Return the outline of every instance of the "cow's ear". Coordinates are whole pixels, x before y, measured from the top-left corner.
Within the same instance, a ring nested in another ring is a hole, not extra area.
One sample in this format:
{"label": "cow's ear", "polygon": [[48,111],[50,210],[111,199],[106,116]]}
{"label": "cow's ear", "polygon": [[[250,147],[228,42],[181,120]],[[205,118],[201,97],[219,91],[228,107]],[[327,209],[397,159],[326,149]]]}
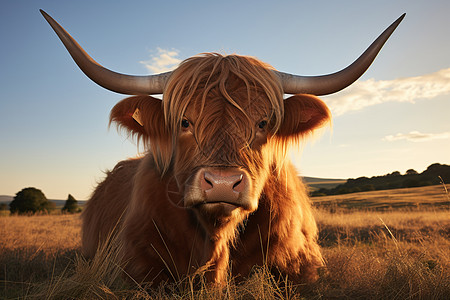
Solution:
{"label": "cow's ear", "polygon": [[125,99],[115,105],[111,112],[110,119],[110,123],[117,123],[118,127],[127,130],[130,136],[138,138],[138,142],[142,141],[145,148],[151,152],[154,160],[155,166],[162,176],[167,172],[170,166],[173,152],[172,137],[165,122],[162,104],[161,100],[148,96],[134,96]]}
{"label": "cow's ear", "polygon": [[120,129],[124,129],[129,132],[131,136],[136,136],[140,139],[151,139],[165,133],[165,125],[161,100],[148,96],[134,96],[125,99],[116,104],[112,110],[110,116],[110,123],[116,123]]}
{"label": "cow's ear", "polygon": [[328,123],[331,121],[331,115],[329,110],[325,103],[314,95],[297,94],[299,95],[294,95],[284,100],[284,118],[277,135],[283,138],[299,138]]}

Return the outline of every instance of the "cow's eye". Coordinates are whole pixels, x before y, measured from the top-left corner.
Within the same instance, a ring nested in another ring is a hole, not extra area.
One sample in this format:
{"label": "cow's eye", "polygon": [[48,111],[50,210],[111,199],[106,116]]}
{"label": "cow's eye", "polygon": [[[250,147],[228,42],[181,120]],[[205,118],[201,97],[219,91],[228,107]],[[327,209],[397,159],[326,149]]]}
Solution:
{"label": "cow's eye", "polygon": [[267,125],[267,120],[262,120],[264,121],[260,121],[258,124],[258,128],[261,129],[265,129],[265,128]]}
{"label": "cow's eye", "polygon": [[184,130],[185,129],[189,128],[190,124],[190,123],[187,119],[183,119],[181,122],[181,126]]}

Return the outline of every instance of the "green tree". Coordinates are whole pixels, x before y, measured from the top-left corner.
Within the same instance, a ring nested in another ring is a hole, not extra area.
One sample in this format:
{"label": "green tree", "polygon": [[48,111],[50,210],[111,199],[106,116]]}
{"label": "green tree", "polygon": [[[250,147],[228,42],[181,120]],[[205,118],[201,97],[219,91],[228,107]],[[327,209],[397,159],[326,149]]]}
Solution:
{"label": "green tree", "polygon": [[69,213],[77,213],[81,211],[81,209],[78,204],[77,200],[71,195],[69,194],[64,206],[62,209],[62,212]]}
{"label": "green tree", "polygon": [[418,175],[418,172],[413,169],[410,169],[406,171],[406,175]]}
{"label": "green tree", "polygon": [[13,213],[25,214],[26,213],[34,213],[40,211],[48,211],[52,208],[51,202],[49,202],[41,190],[37,189],[33,187],[28,187],[30,188],[25,188],[18,192],[14,198],[14,199],[10,204],[10,212]]}
{"label": "green tree", "polygon": [[401,173],[399,171],[396,171],[392,172],[393,173],[386,175],[389,176],[401,176]]}

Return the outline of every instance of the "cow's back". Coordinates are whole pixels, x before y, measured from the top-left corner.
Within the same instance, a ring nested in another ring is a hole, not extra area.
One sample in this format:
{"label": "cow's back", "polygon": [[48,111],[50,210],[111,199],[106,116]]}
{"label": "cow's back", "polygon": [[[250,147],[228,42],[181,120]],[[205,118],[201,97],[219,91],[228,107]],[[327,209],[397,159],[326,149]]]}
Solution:
{"label": "cow's back", "polygon": [[131,197],[134,179],[135,174],[141,159],[133,159],[124,161],[118,163],[112,171],[108,172],[105,180],[98,185],[89,201],[88,201],[82,214],[82,248],[83,254],[87,257],[93,257],[97,249],[99,242],[104,242],[113,230],[120,227],[121,219],[125,212]]}

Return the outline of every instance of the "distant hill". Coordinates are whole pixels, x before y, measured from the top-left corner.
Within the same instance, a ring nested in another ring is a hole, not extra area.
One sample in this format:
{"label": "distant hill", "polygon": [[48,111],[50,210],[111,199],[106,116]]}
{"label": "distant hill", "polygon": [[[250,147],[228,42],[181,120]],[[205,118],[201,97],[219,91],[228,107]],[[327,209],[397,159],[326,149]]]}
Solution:
{"label": "distant hill", "polygon": [[11,196],[4,195],[0,195],[0,203],[8,203],[12,201],[13,199],[13,197]]}
{"label": "distant hill", "polygon": [[332,179],[326,178],[306,177],[302,177],[303,181],[304,182],[313,190],[317,190],[322,188],[329,189],[335,188],[338,185],[346,183],[347,180],[343,179]]}
{"label": "distant hill", "polygon": [[[14,198],[13,196],[1,195],[0,196],[0,203],[5,203],[9,204]],[[66,201],[67,200],[63,200],[49,199],[49,201],[55,203],[56,205],[56,207],[63,207]],[[78,200],[78,205],[82,206],[87,201]]]}
{"label": "distant hill", "polygon": [[441,185],[434,185],[432,186],[383,190],[377,191],[363,192],[352,194],[347,194],[318,197],[313,197],[313,203],[314,207],[323,209],[331,212],[358,211],[356,210],[373,211],[390,211],[399,209],[404,210],[428,210],[431,208],[434,210],[448,210],[450,205],[450,200],[447,195],[443,193],[443,189]]}
{"label": "distant hill", "polygon": [[375,176],[370,178],[366,177],[360,177],[356,179],[348,179],[345,183],[329,188],[323,187],[312,192],[312,196],[318,196],[335,195],[369,191],[417,187],[427,186],[440,184],[441,182],[450,183],[450,166],[436,163],[429,166],[426,170],[421,173],[418,173],[414,170],[410,169],[403,175],[398,171],[382,176]]}

